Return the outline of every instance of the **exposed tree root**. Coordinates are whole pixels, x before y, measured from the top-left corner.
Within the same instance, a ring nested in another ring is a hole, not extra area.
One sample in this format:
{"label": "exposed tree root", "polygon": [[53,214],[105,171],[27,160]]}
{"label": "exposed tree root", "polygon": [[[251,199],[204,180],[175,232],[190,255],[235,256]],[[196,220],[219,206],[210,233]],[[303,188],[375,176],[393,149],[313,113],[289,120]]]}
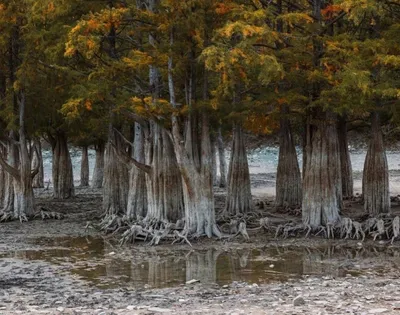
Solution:
{"label": "exposed tree root", "polygon": [[22,223],[24,222],[28,222],[28,218],[26,215],[22,215],[16,216],[11,212],[5,211],[0,214],[0,222],[7,222],[11,221],[18,220]]}
{"label": "exposed tree root", "polygon": [[303,225],[305,224],[290,222],[276,226],[275,231],[275,238],[282,237],[282,238],[297,237],[303,234],[307,237],[311,235],[317,236],[323,233],[326,238],[355,239],[363,241],[367,235],[372,237],[374,241],[378,238],[382,239],[383,238],[390,240],[391,244],[400,236],[400,217],[397,216],[393,218],[388,215],[384,215],[377,218],[369,218],[362,223],[356,221],[346,217],[342,217],[340,221],[335,223],[329,223],[325,226],[314,227]]}
{"label": "exposed tree root", "polygon": [[60,220],[64,218],[64,216],[63,214],[58,212],[50,211],[44,208],[41,208],[39,212],[34,215],[34,218],[40,217],[42,220],[51,219]]}

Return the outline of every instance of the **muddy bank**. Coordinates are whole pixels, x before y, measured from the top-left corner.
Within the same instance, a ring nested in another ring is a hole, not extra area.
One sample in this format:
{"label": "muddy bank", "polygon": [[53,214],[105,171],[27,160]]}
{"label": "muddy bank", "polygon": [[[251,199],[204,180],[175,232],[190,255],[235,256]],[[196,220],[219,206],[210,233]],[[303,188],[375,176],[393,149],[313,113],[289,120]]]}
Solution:
{"label": "muddy bank", "polygon": [[[165,244],[155,247],[140,245],[119,247],[115,238],[102,236],[93,230],[84,231],[88,221],[97,221],[101,216],[101,192],[88,189],[77,188],[77,197],[66,201],[52,200],[50,190],[37,190],[38,206],[65,214],[64,220],[34,220],[27,223],[11,222],[0,224],[0,314],[155,314],[159,313],[206,314],[338,314],[347,313],[360,314],[379,313],[394,314],[399,311],[399,266],[398,241],[391,247],[387,241],[327,240],[320,238],[275,240],[271,234],[250,232],[251,242],[247,243],[239,237],[229,242],[225,241],[201,239],[195,242],[194,246]],[[252,177],[254,188],[266,189],[269,185],[260,174]],[[344,215],[355,216],[362,212],[362,206],[353,202]],[[217,189],[216,200],[219,209],[223,208],[223,191]],[[273,200],[268,198],[267,212],[273,212]],[[185,284],[193,280],[194,284]]]}

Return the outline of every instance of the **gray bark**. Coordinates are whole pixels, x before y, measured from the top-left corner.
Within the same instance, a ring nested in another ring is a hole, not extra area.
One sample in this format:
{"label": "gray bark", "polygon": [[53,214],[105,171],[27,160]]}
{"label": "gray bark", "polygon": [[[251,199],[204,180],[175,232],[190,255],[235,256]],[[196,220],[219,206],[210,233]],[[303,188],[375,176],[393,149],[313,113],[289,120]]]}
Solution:
{"label": "gray bark", "polygon": [[[129,190],[128,195],[127,214],[128,218],[133,219],[137,219],[145,217],[147,213],[147,201],[146,178],[146,173],[142,170],[136,167],[131,167],[129,174]],[[134,131],[134,139],[133,158],[141,163],[145,163],[145,139],[144,134],[143,127],[136,123],[135,122]]]}
{"label": "gray bark", "polygon": [[146,176],[147,197],[148,209],[146,219],[151,220],[165,221],[166,220],[174,222],[183,217],[183,198],[182,181],[176,159],[171,140],[162,127],[153,122],[151,123],[151,132],[147,145],[146,164],[151,166],[151,173]]}
{"label": "gray bark", "polygon": [[287,117],[288,111],[287,107],[282,110],[282,116],[280,124],[280,139],[279,158],[277,171],[276,190],[276,207],[295,207],[301,205],[302,191],[302,184],[300,171],[296,151],[289,120]]}
{"label": "gray bark", "polygon": [[126,213],[127,205],[128,188],[129,180],[128,168],[126,164],[121,162],[119,159],[116,151],[125,151],[125,147],[120,137],[110,124],[109,133],[109,139],[106,146],[104,164],[104,176],[103,199],[103,208],[104,214],[109,216],[119,214],[121,215]]}
{"label": "gray bark", "polygon": [[221,128],[219,128],[217,138],[217,146],[218,150],[219,168],[220,174],[219,183],[219,187],[224,189],[227,185],[227,179],[226,172],[227,166],[226,168],[225,152],[225,148],[223,139],[221,131]]}
{"label": "gray bark", "polygon": [[251,188],[249,170],[246,150],[242,128],[237,124],[233,129],[233,137],[231,157],[228,176],[226,201],[225,212],[228,214],[233,215],[246,213],[252,209],[252,203]]}
{"label": "gray bark", "polygon": [[347,129],[346,117],[339,117],[338,126],[338,136],[340,151],[341,172],[342,176],[342,188],[343,198],[351,198],[353,195],[353,176],[349,150],[348,146]]}
{"label": "gray bark", "polygon": [[67,138],[64,133],[61,132],[56,134],[52,141],[52,174],[54,191],[53,192],[53,197],[57,199],[67,199],[75,196],[75,192],[74,187],[73,172],[71,159],[70,154],[68,148]]}
{"label": "gray bark", "polygon": [[37,154],[33,154],[32,163],[32,168],[34,169],[38,167],[39,167],[38,173],[36,175],[33,180],[33,187],[36,188],[44,188],[44,175],[43,162],[42,149],[40,139],[35,139],[33,144],[36,148],[37,152]]}
{"label": "gray bark", "polygon": [[[12,213],[12,217],[21,220],[27,220],[27,218],[33,216],[35,208],[34,196],[32,184],[34,173],[32,173],[31,164],[31,157],[28,148],[28,142],[26,137],[25,124],[25,93],[21,90],[19,92],[17,97],[19,110],[19,131],[18,129],[19,140],[17,144],[12,143],[12,139],[9,151],[9,161],[12,163],[8,163],[0,156],[0,164],[12,177],[9,183],[10,185],[12,180],[13,192],[13,196],[9,199],[10,203],[5,206],[9,207],[2,210],[6,213]],[[17,163],[17,154],[19,158],[19,163]],[[14,139],[13,132],[11,138]]]}
{"label": "gray bark", "polygon": [[211,144],[212,165],[212,169],[213,185],[214,187],[219,185],[219,179],[217,173],[218,172],[217,167],[217,150],[216,139],[213,139],[212,143]]}
{"label": "gray bark", "polygon": [[82,147],[81,165],[80,176],[80,186],[83,187],[88,187],[89,185],[89,163],[88,152],[88,148],[89,147],[86,146]]}
{"label": "gray bark", "polygon": [[364,208],[371,216],[375,216],[381,213],[386,213],[390,212],[389,178],[387,159],[383,141],[382,129],[381,129],[379,113],[374,111],[371,115],[372,126],[370,142],[366,157],[363,174],[363,189]]}
{"label": "gray bark", "polygon": [[[3,168],[6,174],[5,173],[4,195],[2,211],[4,213],[12,214],[14,211],[14,180],[13,176]],[[9,143],[6,151],[7,155],[7,162],[10,166],[14,168],[18,168],[19,162],[19,154],[17,145],[13,144],[14,143]],[[18,140],[16,134],[12,131],[10,134],[10,138],[14,140]]]}
{"label": "gray bark", "polygon": [[324,114],[324,119],[319,120],[315,125],[308,125],[307,131],[306,148],[306,152],[307,156],[303,180],[302,217],[304,224],[307,224],[314,228],[328,223],[335,224],[340,218],[339,213],[341,209],[342,201],[342,195],[339,148],[336,124],[329,120],[329,115]]}
{"label": "gray bark", "polygon": [[96,157],[95,155],[95,164],[93,172],[92,185],[93,188],[103,188],[104,170],[105,146],[105,145],[102,141],[95,146]]}
{"label": "gray bark", "polygon": [[[178,119],[173,114],[171,119],[172,125],[172,132],[171,137],[173,141],[173,146],[183,183],[185,210],[185,234],[198,236],[205,235],[209,237],[213,235],[220,237],[221,234],[216,225],[213,192],[212,177],[211,141],[210,136],[209,123],[207,115],[203,113],[201,119],[201,134],[199,138],[201,139],[200,150],[201,154],[200,167],[196,167],[195,162],[184,146],[183,138],[181,134]],[[176,108],[176,103],[173,73],[173,60],[171,55],[168,60],[168,83],[170,98],[170,103]],[[173,44],[173,31],[170,35],[171,45]]]}

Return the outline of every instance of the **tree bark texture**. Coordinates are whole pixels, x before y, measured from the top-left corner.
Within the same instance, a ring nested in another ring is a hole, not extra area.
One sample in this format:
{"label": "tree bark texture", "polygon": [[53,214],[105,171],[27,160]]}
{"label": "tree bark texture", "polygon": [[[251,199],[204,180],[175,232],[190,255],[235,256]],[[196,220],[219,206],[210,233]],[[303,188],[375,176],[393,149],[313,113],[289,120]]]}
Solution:
{"label": "tree bark texture", "polygon": [[[18,144],[12,143],[12,140],[9,149],[9,163],[5,162],[1,156],[0,160],[0,164],[10,175],[10,183],[13,187],[13,191],[6,208],[4,210],[5,213],[12,213],[12,217],[21,220],[27,220],[27,218],[33,216],[35,208],[34,196],[32,184],[34,173],[32,173],[31,164],[31,153],[28,148],[29,144],[26,137],[25,128],[25,94],[21,89],[16,96],[19,109],[19,128],[18,132],[19,138]],[[11,139],[15,140],[14,131],[11,134]]]}
{"label": "tree bark texture", "polygon": [[44,173],[43,162],[42,149],[40,139],[35,139],[33,144],[36,149],[37,154],[33,154],[32,161],[32,168],[34,169],[38,167],[39,167],[38,173],[36,175],[33,180],[33,187],[36,188],[44,188]]}
{"label": "tree bark texture", "polygon": [[[128,218],[135,220],[145,217],[147,213],[147,198],[146,179],[146,175],[144,171],[138,168],[133,166],[129,172],[129,188],[128,195],[127,214]],[[145,163],[145,137],[143,127],[135,122],[134,129],[134,139],[133,158],[141,163]]]}
{"label": "tree bark texture", "polygon": [[66,199],[74,197],[75,193],[74,188],[73,171],[71,159],[70,154],[68,148],[67,138],[64,133],[57,133],[54,138],[52,142],[52,152],[53,156],[52,165],[52,174],[54,191],[53,194],[54,198],[59,199]]}
{"label": "tree bark texture", "polygon": [[147,142],[147,150],[146,164],[151,166],[152,171],[146,175],[147,198],[148,206],[146,220],[152,220],[164,221],[166,220],[174,222],[182,218],[184,209],[183,198],[182,181],[177,163],[175,154],[171,140],[162,127],[153,122],[151,124],[151,134]]}
{"label": "tree bark texture", "polygon": [[219,183],[219,187],[224,189],[227,185],[227,179],[226,172],[227,166],[226,168],[225,152],[225,148],[223,139],[221,131],[221,128],[219,128],[217,138],[217,147],[218,151],[219,167],[220,174]]}
{"label": "tree bark texture", "polygon": [[301,205],[302,195],[302,183],[295,145],[293,139],[289,120],[287,117],[288,109],[284,108],[281,113],[283,116],[280,122],[280,139],[279,158],[277,171],[276,190],[276,207],[295,207]]}
{"label": "tree bark texture", "polygon": [[183,180],[185,207],[185,234],[201,236],[205,235],[209,237],[213,235],[221,236],[216,224],[212,178],[212,166],[211,143],[208,118],[204,113],[201,120],[201,130],[199,130],[201,141],[201,150],[200,171],[195,167],[193,162],[186,153],[185,149],[181,144],[179,139],[178,128],[176,128],[176,121],[173,122],[174,126],[174,145],[177,158]]}
{"label": "tree bark texture", "polygon": [[95,164],[93,172],[92,185],[93,188],[98,188],[98,189],[103,187],[104,173],[104,169],[105,149],[105,145],[102,141],[96,145],[95,146],[95,153],[96,151],[95,160]]}
{"label": "tree bark texture", "polygon": [[325,119],[320,119],[314,124],[307,125],[306,150],[307,155],[303,181],[302,215],[303,223],[315,228],[328,223],[335,224],[340,218],[339,213],[341,209],[342,197],[340,158],[336,122],[334,124],[328,115],[324,114]]}
{"label": "tree bark texture", "polygon": [[364,208],[370,215],[375,216],[381,213],[386,213],[390,212],[389,178],[387,158],[384,146],[382,131],[380,123],[379,112],[374,112],[371,114],[372,126],[370,142],[365,161],[363,175],[363,185],[362,190],[364,202]]}
{"label": "tree bark texture", "polygon": [[129,177],[127,165],[119,160],[116,150],[125,151],[125,146],[122,142],[121,138],[114,129],[110,126],[109,130],[108,141],[106,145],[104,163],[104,176],[103,199],[103,211],[106,216],[117,215],[122,215],[126,213],[127,207]]}
{"label": "tree bark texture", "polygon": [[218,168],[217,161],[217,152],[216,139],[212,139],[211,145],[212,165],[212,170],[213,186],[215,187],[219,185],[218,172],[217,166]]}
{"label": "tree bark texture", "polygon": [[[14,180],[13,176],[2,167],[5,171],[4,194],[3,204],[2,211],[4,213],[14,213]],[[12,167],[17,168],[19,163],[19,155],[18,148],[15,144],[9,143],[6,152],[7,159],[7,163]],[[10,138],[16,140],[17,138],[15,132],[10,132]]]}
{"label": "tree bark texture", "polygon": [[88,148],[89,147],[86,146],[82,147],[81,165],[80,176],[80,186],[83,187],[88,187],[89,185],[89,163],[88,152]]}
{"label": "tree bark texture", "polygon": [[347,199],[353,197],[353,177],[352,168],[349,150],[348,145],[347,128],[346,117],[339,117],[338,126],[338,136],[340,152],[341,171],[342,179],[342,188],[343,198]]}
{"label": "tree bark texture", "polygon": [[[4,204],[5,196],[5,186],[7,183],[7,174],[5,170],[0,166],[0,209],[2,209]],[[4,153],[0,153],[1,154],[3,154]]]}
{"label": "tree bark texture", "polygon": [[250,178],[247,155],[242,128],[237,124],[233,129],[233,138],[231,156],[227,185],[227,191],[225,211],[226,212],[231,215],[241,214],[246,213],[252,209],[252,202]]}

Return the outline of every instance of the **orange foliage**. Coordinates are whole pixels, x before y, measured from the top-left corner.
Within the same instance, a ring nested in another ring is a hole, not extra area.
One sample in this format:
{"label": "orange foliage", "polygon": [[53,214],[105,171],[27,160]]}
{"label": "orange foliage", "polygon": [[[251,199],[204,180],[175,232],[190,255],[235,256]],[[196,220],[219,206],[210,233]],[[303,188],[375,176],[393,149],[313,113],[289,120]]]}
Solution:
{"label": "orange foliage", "polygon": [[328,5],[326,8],[321,10],[321,12],[325,19],[329,20],[332,19],[338,15],[338,13],[342,11],[342,8],[338,5]]}
{"label": "orange foliage", "polygon": [[89,111],[93,110],[92,109],[92,103],[91,101],[87,99],[85,102],[85,104],[84,104],[86,109]]}
{"label": "orange foliage", "polygon": [[231,7],[229,5],[222,3],[218,3],[216,6],[215,12],[220,15],[223,15],[229,13],[231,11]]}

